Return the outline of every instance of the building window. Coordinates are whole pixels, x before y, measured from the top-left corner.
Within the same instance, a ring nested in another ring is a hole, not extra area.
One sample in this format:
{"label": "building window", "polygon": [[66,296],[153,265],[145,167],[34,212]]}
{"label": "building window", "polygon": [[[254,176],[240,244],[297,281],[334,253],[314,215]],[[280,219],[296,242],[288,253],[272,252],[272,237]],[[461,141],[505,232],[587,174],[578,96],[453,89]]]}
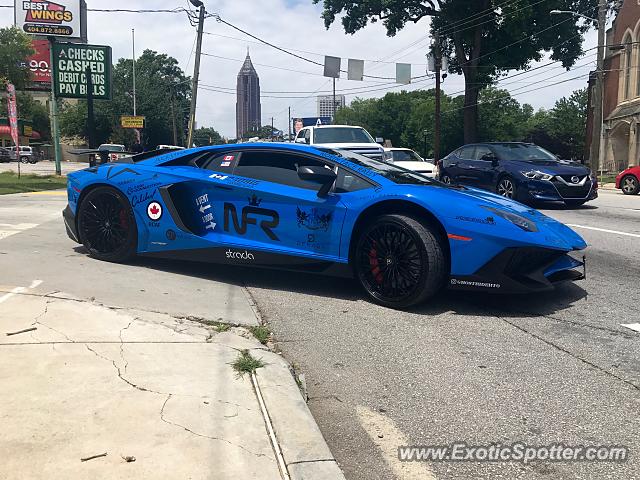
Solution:
{"label": "building window", "polygon": [[627,37],[624,41],[625,46],[624,50],[623,67],[623,76],[624,74],[623,83],[623,99],[626,100],[630,98],[631,92],[631,84],[632,62],[633,57],[632,56],[633,47],[629,37]]}

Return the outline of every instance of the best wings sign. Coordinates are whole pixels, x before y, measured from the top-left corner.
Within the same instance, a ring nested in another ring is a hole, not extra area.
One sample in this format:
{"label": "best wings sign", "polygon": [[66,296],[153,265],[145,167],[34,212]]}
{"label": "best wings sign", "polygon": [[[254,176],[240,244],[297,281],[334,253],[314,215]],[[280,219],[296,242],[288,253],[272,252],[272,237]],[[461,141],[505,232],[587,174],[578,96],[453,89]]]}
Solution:
{"label": "best wings sign", "polygon": [[15,24],[20,27],[27,33],[36,35],[57,36],[69,38],[81,38],[81,0],[58,0],[54,1],[37,0],[29,1],[15,0]]}

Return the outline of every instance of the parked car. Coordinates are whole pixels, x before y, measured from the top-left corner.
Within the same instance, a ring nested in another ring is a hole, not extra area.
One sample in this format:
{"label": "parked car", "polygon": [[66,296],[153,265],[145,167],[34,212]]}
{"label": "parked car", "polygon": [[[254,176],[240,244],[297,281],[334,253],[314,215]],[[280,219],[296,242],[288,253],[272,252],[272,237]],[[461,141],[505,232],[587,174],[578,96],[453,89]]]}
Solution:
{"label": "parked car", "polygon": [[158,150],[182,150],[186,148],[184,147],[172,145],[159,145],[155,148]]}
{"label": "parked car", "polygon": [[497,142],[466,145],[454,151],[442,160],[439,173],[440,179],[445,183],[456,183],[481,188],[524,203],[559,201],[563,202],[568,206],[578,206],[598,197],[598,188],[597,179],[588,168],[576,162],[561,160],[551,153],[534,144],[519,142]]}
{"label": "parked car", "polygon": [[621,190],[626,195],[637,195],[640,191],[640,166],[636,166],[634,167],[630,167],[625,170],[619,174],[616,178],[616,188]]}
{"label": "parked car", "polygon": [[37,156],[33,154],[33,149],[29,146],[20,146],[18,151],[17,147],[13,146],[10,151],[12,161],[13,160],[18,160],[22,163],[26,164],[27,163],[35,164],[38,160]]}
{"label": "parked car", "polygon": [[380,138],[375,139],[363,128],[358,126],[338,125],[317,126],[305,127],[300,130],[296,136],[295,143],[319,146],[326,148],[337,148],[350,151],[367,156],[376,160],[388,160],[392,157],[390,153],[386,153],[381,145],[384,139]]}
{"label": "parked car", "polygon": [[11,161],[11,153],[9,149],[8,148],[0,147],[0,162],[7,162]]}
{"label": "parked car", "polygon": [[109,155],[109,161],[112,162],[116,161],[128,155],[124,154],[117,153],[119,152],[125,152],[125,146],[118,144],[103,144],[98,147],[98,151],[106,151],[110,152]]}
{"label": "parked car", "polygon": [[436,167],[432,161],[424,159],[413,150],[406,148],[384,148],[385,152],[389,153],[392,156],[387,161],[403,168],[417,172],[434,179],[436,175]]}

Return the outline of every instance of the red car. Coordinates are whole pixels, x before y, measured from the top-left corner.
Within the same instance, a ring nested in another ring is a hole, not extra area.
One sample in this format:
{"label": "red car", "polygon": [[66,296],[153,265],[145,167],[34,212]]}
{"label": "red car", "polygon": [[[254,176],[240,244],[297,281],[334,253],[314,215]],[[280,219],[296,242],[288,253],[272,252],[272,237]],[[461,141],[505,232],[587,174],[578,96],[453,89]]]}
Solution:
{"label": "red car", "polygon": [[616,188],[621,190],[626,195],[637,195],[640,191],[640,166],[636,166],[634,167],[630,167],[619,174],[616,178]]}

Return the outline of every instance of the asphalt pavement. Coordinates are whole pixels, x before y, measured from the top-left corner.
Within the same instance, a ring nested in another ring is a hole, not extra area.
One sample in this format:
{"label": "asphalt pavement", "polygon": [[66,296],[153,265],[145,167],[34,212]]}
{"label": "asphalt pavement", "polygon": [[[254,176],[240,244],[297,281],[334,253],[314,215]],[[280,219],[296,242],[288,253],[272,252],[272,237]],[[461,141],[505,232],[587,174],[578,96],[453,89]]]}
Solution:
{"label": "asphalt pavement", "polygon": [[[616,191],[602,191],[599,199],[575,210],[549,205],[543,212],[571,226],[587,240],[588,279],[545,294],[512,297],[446,292],[427,304],[407,313],[370,304],[353,282],[312,276],[254,272],[245,279],[263,317],[272,324],[280,349],[307,377],[310,408],[348,480],[406,479],[635,479],[640,478],[640,334],[621,325],[638,323],[640,264],[640,197],[626,197]],[[464,440],[468,445],[511,444],[521,441],[533,445],[625,445],[631,450],[628,462],[573,463],[539,462],[533,464],[486,462],[402,463],[396,459],[398,445],[442,445]]]}
{"label": "asphalt pavement", "polygon": [[[543,212],[574,227],[587,241],[588,279],[546,294],[512,297],[446,292],[425,305],[407,312],[388,309],[370,303],[353,281],[318,276],[143,259],[126,266],[96,262],[66,237],[59,214],[65,204],[64,191],[0,197],[0,272],[11,272],[12,284],[27,285],[35,278],[43,280],[48,291],[68,291],[106,306],[120,305],[173,315],[224,321],[240,318],[247,325],[257,324],[260,316],[271,324],[278,347],[305,377],[311,411],[347,479],[633,479],[640,478],[640,420],[640,333],[621,325],[638,323],[640,264],[640,197],[625,197],[615,191],[602,191],[599,199],[579,209],[547,208]],[[531,464],[487,462],[398,462],[398,445],[441,445],[461,440],[470,445],[509,444],[520,441],[533,445],[560,443],[571,445],[628,445],[631,455],[627,462],[576,463],[536,462]],[[246,285],[254,303],[247,303]]]}

